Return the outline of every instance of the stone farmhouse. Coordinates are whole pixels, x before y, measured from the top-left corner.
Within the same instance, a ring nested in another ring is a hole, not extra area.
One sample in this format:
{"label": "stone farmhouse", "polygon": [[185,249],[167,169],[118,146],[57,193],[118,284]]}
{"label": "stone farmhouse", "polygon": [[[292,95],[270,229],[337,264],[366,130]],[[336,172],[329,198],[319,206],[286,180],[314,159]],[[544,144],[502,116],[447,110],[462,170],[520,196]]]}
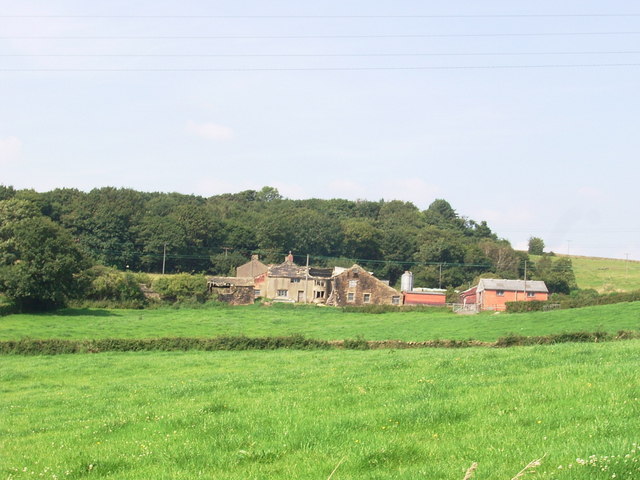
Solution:
{"label": "stone farmhouse", "polygon": [[386,283],[378,279],[358,265],[353,265],[352,267],[338,273],[332,277],[332,287],[331,294],[327,300],[327,305],[339,306],[354,305],[360,306],[369,304],[378,305],[402,305],[402,296],[397,290],[391,287]]}
{"label": "stone farmhouse", "polygon": [[[236,271],[236,277],[209,277],[208,282],[210,291],[217,293],[220,300],[235,304],[251,304],[255,298],[260,297],[276,302],[311,303],[339,306],[352,305],[380,304],[399,305],[403,303],[402,294],[356,264],[350,268],[321,268],[297,265],[294,261],[293,255],[289,253],[282,264],[270,265],[263,264],[257,255],[253,255],[250,261],[238,267]],[[247,293],[249,285],[252,289],[252,296]]]}

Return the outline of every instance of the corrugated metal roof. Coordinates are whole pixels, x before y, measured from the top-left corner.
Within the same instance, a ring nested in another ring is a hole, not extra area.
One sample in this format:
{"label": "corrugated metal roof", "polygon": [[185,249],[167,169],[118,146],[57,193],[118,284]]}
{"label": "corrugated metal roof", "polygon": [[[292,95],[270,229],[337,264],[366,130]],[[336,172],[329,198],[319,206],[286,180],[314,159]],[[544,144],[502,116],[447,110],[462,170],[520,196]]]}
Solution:
{"label": "corrugated metal roof", "polygon": [[[478,291],[489,290],[521,291],[525,290],[525,280],[501,279],[480,279],[478,286]],[[539,292],[548,293],[548,290],[544,281],[534,280],[526,280],[526,291],[533,292]]]}

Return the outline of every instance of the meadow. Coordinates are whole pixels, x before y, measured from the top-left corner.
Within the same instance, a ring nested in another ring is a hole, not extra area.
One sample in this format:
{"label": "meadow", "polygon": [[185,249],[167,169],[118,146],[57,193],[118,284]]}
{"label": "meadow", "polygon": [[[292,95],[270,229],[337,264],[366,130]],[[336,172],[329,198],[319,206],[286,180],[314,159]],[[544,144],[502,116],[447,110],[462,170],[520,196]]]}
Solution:
{"label": "meadow", "polygon": [[636,302],[569,310],[512,314],[486,313],[472,316],[456,315],[445,309],[433,309],[379,314],[347,313],[337,308],[287,305],[232,307],[212,307],[196,309],[118,310],[86,309],[82,310],[70,309],[52,313],[12,315],[0,318],[0,340],[17,340],[23,338],[46,339],[145,338],[176,337],[212,337],[220,335],[271,336],[283,336],[301,334],[306,337],[327,340],[340,340],[360,337],[369,340],[387,340],[420,341],[440,339],[494,341],[501,337],[512,333],[527,336],[584,331],[603,331],[614,333],[620,330],[640,330],[640,302]]}
{"label": "meadow", "polygon": [[544,456],[540,467],[526,478],[567,480],[640,478],[640,386],[638,382],[640,340],[599,344],[572,344],[504,349],[330,351],[115,353],[29,357],[4,356],[0,373],[0,479],[50,478],[171,479],[425,479],[461,480],[472,462],[479,463],[474,479],[510,479],[530,461]]}
{"label": "meadow", "polygon": [[[479,463],[473,480],[511,479],[531,461],[542,457],[541,465],[528,471],[526,478],[569,480],[640,479],[640,339],[621,342],[490,348],[394,350],[325,350],[138,352],[38,356],[0,355],[0,479],[50,478],[161,479],[433,479],[462,480],[471,463]],[[533,335],[583,331],[640,330],[639,302],[548,312],[462,316],[438,309],[377,314],[351,313],[332,308],[284,305],[237,307],[214,306],[195,309],[121,310],[84,309],[34,315],[12,315],[0,318],[0,340],[63,338],[68,339],[191,337],[226,335],[271,336],[298,334],[326,340],[362,337],[371,340],[476,339],[490,342],[509,333]]]}
{"label": "meadow", "polygon": [[[592,257],[576,256],[568,256],[571,260],[577,284],[580,289],[593,289],[601,293],[608,293],[616,291],[629,291],[640,290],[640,261]],[[530,255],[532,261],[536,261],[541,257]],[[558,255],[559,258],[567,255]]]}

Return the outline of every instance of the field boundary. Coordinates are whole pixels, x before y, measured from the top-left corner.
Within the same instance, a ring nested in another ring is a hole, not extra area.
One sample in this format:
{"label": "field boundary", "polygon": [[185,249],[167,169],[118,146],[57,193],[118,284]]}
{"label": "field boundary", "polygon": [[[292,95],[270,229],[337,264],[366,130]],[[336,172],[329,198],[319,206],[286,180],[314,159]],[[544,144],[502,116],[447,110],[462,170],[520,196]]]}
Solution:
{"label": "field boundary", "polygon": [[473,347],[498,348],[566,343],[595,343],[636,339],[640,339],[640,331],[631,331],[621,330],[614,334],[601,331],[564,333],[530,337],[514,334],[506,335],[493,342],[474,340],[433,340],[417,342],[394,340],[373,341],[362,338],[329,341],[306,338],[300,335],[281,337],[222,336],[210,338],[190,338],[186,337],[143,339],[123,339],[119,338],[82,340],[47,339],[34,339],[26,338],[18,340],[0,341],[0,355],[41,355],[80,354],[110,352],[169,351],[233,351],[290,349],[295,350],[315,350],[338,349],[358,350],[381,349],[455,348],[469,348]]}

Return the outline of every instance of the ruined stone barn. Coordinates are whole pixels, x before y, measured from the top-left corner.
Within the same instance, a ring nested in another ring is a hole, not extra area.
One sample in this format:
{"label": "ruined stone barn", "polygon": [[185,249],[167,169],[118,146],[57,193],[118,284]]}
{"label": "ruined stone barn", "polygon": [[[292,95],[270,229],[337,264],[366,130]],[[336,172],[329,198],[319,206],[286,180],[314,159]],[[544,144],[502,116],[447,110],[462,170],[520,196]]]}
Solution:
{"label": "ruined stone barn", "polygon": [[226,277],[216,276],[214,277],[207,277],[207,286],[209,291],[216,300],[233,305],[248,305],[253,304],[255,299],[254,286],[254,278]]}
{"label": "ruined stone barn", "polygon": [[332,276],[332,288],[331,293],[327,301],[328,305],[336,306],[359,305],[402,305],[402,294],[358,265],[353,266]]}

